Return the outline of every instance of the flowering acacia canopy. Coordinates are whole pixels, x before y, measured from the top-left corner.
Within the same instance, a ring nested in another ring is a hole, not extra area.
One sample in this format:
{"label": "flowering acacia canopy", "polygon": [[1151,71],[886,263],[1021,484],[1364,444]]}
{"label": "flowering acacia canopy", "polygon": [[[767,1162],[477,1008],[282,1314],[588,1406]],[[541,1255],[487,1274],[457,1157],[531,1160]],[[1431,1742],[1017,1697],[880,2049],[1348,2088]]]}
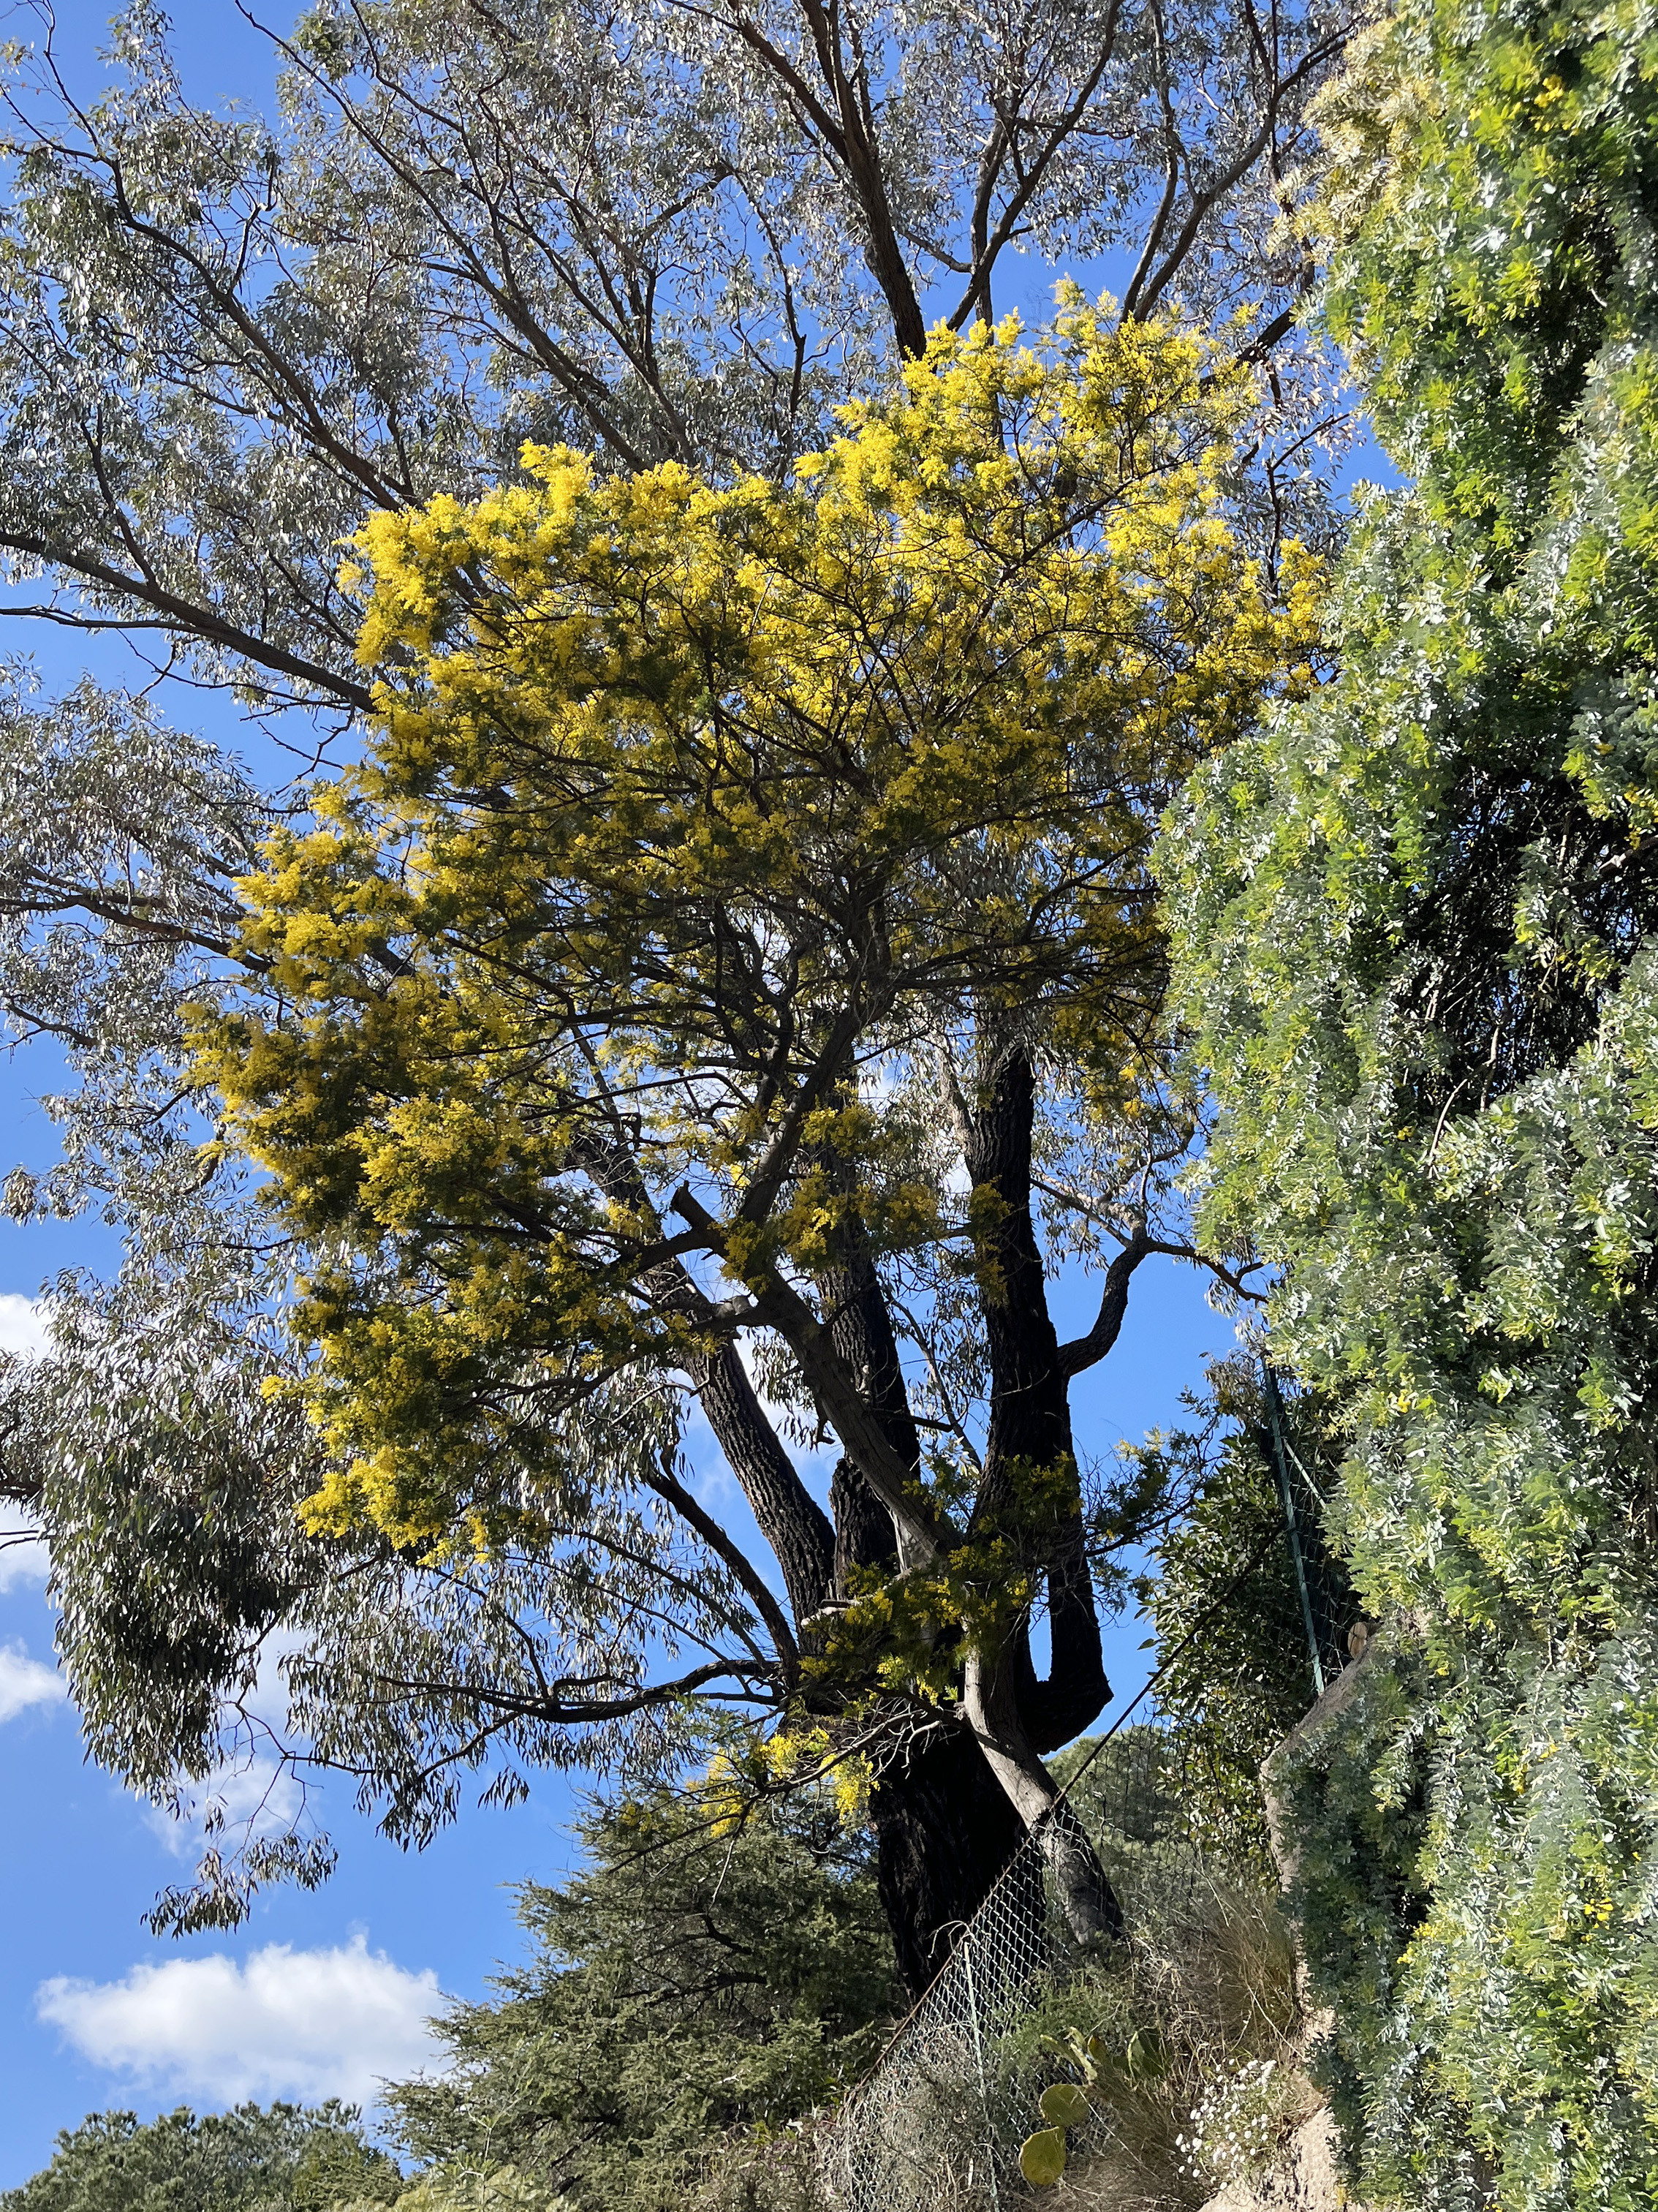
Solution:
{"label": "flowering acacia canopy", "polygon": [[[779,1683],[790,1693],[820,1608],[862,1591],[835,1643],[844,1659],[864,1621],[890,1625],[899,1565],[949,1607],[919,1632],[944,1683],[976,1662],[939,1632],[974,1618],[990,1703],[1029,1676],[1024,1720],[991,1723],[1040,1794],[1020,1731],[1103,1694],[1065,1391],[1114,1337],[1129,1270],[1148,1248],[1148,1193],[1187,1141],[1166,1096],[1149,840],[1181,775],[1248,726],[1266,693],[1304,684],[1313,633],[1312,568],[1291,549],[1274,579],[1239,549],[1216,490],[1217,461],[1243,395],[1193,337],[1168,323],[1111,328],[1073,295],[1045,344],[1023,348],[1015,325],[938,338],[890,400],[849,410],[844,434],[783,488],[754,477],[715,489],[677,465],[608,480],[567,450],[528,453],[529,483],[372,521],[358,543],[374,590],[361,650],[376,673],[380,732],[368,760],[316,799],[322,827],[274,838],[246,891],[270,994],[203,1026],[201,1052],[284,1212],[320,1251],[303,1316],[323,1352],[313,1397],[338,1462],[306,1510],[319,1530],[370,1522],[404,1546],[489,1549],[548,1513],[542,1439],[604,1389],[677,1399],[695,1388],[784,1571],[792,1621],[746,1559],[735,1570],[768,1621]],[[1110,1170],[1095,1205],[1131,1248],[1090,1338],[1057,1344],[1030,1207],[1032,1141]],[[734,1355],[750,1344],[774,1402],[838,1438],[866,1506],[865,1557],[831,1539]],[[1054,1680],[1035,1685],[1024,1639],[1031,1593],[1046,1580],[1055,1620]],[[937,1345],[953,1332],[980,1381],[988,1425],[953,1405]],[[904,1369],[938,1395],[923,1451]],[[1066,1608],[1083,1656],[1067,1689]]]}
{"label": "flowering acacia canopy", "polygon": [[[255,1877],[325,1871],[328,1851],[267,1805],[232,1844],[221,1782],[249,1757],[351,1771],[391,1834],[417,1842],[456,1813],[469,1771],[507,1801],[545,1764],[659,1771],[688,1755],[670,1632],[717,1674],[741,1655],[762,1682],[792,1633],[783,1608],[740,1580],[744,1555],[661,1490],[665,1407],[626,1376],[531,1437],[542,1517],[484,1556],[398,1547],[361,1516],[348,1537],[307,1535],[291,1509],[329,1479],[319,1432],[259,1379],[307,1366],[288,1329],[295,1273],[318,1260],[259,1207],[241,1154],[198,1150],[216,1109],[186,1049],[187,1008],[234,1001],[249,981],[234,885],[274,822],[311,823],[270,735],[313,757],[356,754],[373,690],[355,657],[364,605],[338,555],[370,514],[410,514],[514,480],[525,438],[635,473],[673,460],[711,483],[789,473],[832,433],[835,410],[925,348],[924,300],[959,331],[1009,303],[1014,252],[1040,289],[1072,261],[1121,259],[1126,323],[1184,309],[1252,359],[1271,359],[1226,487],[1233,523],[1256,548],[1333,537],[1325,466],[1342,432],[1328,359],[1295,313],[1315,272],[1303,244],[1273,232],[1283,173],[1304,151],[1306,101],[1339,55],[1349,18],[1315,3],[1260,13],[1250,0],[1033,0],[992,22],[970,4],[594,5],[568,0],[324,0],[273,45],[282,70],[267,115],[191,105],[155,0],[131,0],[111,27],[108,82],[83,100],[49,9],[25,9],[0,73],[12,150],[0,283],[0,538],[13,616],[128,633],[160,678],[137,701],[84,687],[51,702],[0,670],[0,1008],[13,1035],[58,1040],[71,1078],[47,1078],[65,1156],[50,1175],[10,1176],[4,1202],[19,1220],[94,1207],[120,1228],[119,1270],[58,1282],[52,1358],[0,1370],[0,1493],[49,1533],[61,1608],[58,1645],[95,1757],[163,1803],[206,1802],[203,1884],[162,1901],[172,1925],[238,1917]],[[872,1288],[872,1257],[843,1250],[833,1328],[913,1465],[974,1468],[957,1431],[983,1439],[989,1358],[971,1273],[886,1281],[904,1317]],[[805,1607],[892,1544],[892,1518],[840,1474],[830,1530],[727,1347],[701,1388]],[[1064,1112],[1041,1121],[1047,1249],[1106,1260],[1116,1235],[1189,1245],[1178,1206],[1140,1208],[1151,1141],[1066,1150]],[[927,1883],[926,1925],[959,1921],[1007,1841],[980,1820],[983,1760],[921,1756],[902,1859]],[[220,688],[254,720],[255,773],[167,725],[169,679]],[[885,1073],[874,1093],[893,1132],[908,1115],[922,1187],[947,1176],[955,1110]],[[803,1419],[774,1334],[747,1332],[783,1428]],[[975,1152],[1017,1221],[1026,1216],[1017,1147]],[[1005,1311],[1042,1316],[1033,1228]],[[1103,1357],[1129,1265],[1126,1249],[1087,1346]],[[904,1390],[877,1339],[893,1319],[908,1330]],[[898,1796],[891,1768],[872,1802],[886,1853]],[[1032,1463],[1060,1451],[1046,1414]]]}

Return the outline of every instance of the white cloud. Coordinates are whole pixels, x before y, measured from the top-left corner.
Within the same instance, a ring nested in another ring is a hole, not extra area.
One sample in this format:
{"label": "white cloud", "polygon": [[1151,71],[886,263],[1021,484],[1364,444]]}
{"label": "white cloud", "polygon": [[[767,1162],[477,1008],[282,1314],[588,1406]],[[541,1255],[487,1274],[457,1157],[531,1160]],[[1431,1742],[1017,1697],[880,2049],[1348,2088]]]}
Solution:
{"label": "white cloud", "polygon": [[47,1322],[47,1306],[45,1299],[33,1299],[16,1293],[0,1293],[0,1352],[32,1358],[45,1353],[50,1348]]}
{"label": "white cloud", "polygon": [[0,1645],[0,1723],[9,1720],[31,1706],[55,1703],[65,1696],[64,1684],[56,1670],[29,1658],[21,1642]]}
{"label": "white cloud", "polygon": [[21,1583],[44,1581],[49,1570],[49,1554],[45,1542],[39,1540],[33,1523],[16,1506],[0,1503],[0,1595]]}
{"label": "white cloud", "polygon": [[283,2096],[314,2102],[332,2095],[359,2104],[373,2100],[381,2080],[405,2077],[439,2058],[427,2021],[442,2003],[434,1972],[410,1973],[368,1948],[361,1933],[346,1947],[305,1951],[275,1944],[254,1952],[241,1966],[223,1954],[135,1966],[122,1981],[101,1984],[55,1977],[36,1990],[36,2011],[91,2063],[145,2087],[223,2104]]}

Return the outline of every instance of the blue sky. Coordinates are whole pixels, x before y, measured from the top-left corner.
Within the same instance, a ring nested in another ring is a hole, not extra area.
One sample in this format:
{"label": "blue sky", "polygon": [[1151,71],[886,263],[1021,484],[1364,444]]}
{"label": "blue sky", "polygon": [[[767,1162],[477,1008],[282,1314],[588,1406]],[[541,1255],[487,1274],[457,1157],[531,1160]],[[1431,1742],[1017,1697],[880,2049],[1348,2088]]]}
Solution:
{"label": "blue sky", "polygon": [[[7,1939],[0,1953],[0,2188],[18,2183],[46,2160],[55,2131],[109,2104],[150,2113],[183,2100],[205,2110],[249,2095],[369,2095],[379,2074],[411,2069],[424,2054],[422,2023],[440,1992],[478,1996],[494,1962],[518,1948],[507,1884],[555,1876],[570,1863],[568,1790],[553,1780],[525,1807],[507,1813],[474,1809],[422,1855],[404,1855],[352,1811],[344,1790],[322,1789],[322,1813],[341,1848],[339,1871],[319,1893],[269,1893],[243,1930],[161,1943],[141,1923],[156,1892],[187,1868],[189,1841],[84,1759],[76,1723],[52,1669],[52,1624],[34,1560],[0,1552],[0,1893],[8,1899]],[[1206,1310],[1196,1278],[1157,1261],[1141,1269],[1122,1340],[1078,1395],[1078,1441],[1099,1457],[1174,1412],[1178,1389],[1199,1378],[1203,1355],[1230,1342],[1230,1327]],[[272,78],[266,47],[227,0],[183,0],[172,12],[186,87],[199,99],[268,101]],[[23,1344],[33,1326],[29,1302],[61,1266],[106,1261],[108,1234],[86,1223],[24,1230],[0,1222],[0,1342]],[[52,1056],[32,1048],[0,1060],[0,1170],[51,1159],[53,1134],[35,1102],[57,1079]],[[35,654],[47,692],[63,690],[88,662],[105,680],[121,681],[130,666],[115,644],[95,652],[63,631],[24,638],[14,629],[3,642]],[[79,90],[93,84],[107,5],[57,0],[58,57]],[[1114,1630],[1107,1657],[1120,1695],[1145,1678],[1138,1624]],[[198,726],[234,740],[234,728],[197,697]],[[9,35],[28,34],[20,11],[5,24]]]}

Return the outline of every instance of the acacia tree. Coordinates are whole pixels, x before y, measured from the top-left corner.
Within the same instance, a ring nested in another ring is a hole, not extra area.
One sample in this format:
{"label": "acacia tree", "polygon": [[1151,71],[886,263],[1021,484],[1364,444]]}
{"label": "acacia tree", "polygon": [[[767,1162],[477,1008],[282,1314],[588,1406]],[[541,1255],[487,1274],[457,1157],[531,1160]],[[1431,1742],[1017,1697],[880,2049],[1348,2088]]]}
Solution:
{"label": "acacia tree", "polygon": [[[12,80],[16,148],[0,332],[5,377],[0,538],[41,617],[159,641],[165,671],[227,687],[288,744],[355,746],[375,701],[357,651],[364,589],[337,572],[337,548],[371,517],[435,530],[432,501],[517,480],[525,432],[590,453],[600,483],[673,461],[715,493],[757,501],[825,437],[829,410],[920,346],[924,302],[960,329],[988,316],[1006,252],[1123,253],[1126,333],[1175,295],[1269,365],[1228,502],[1269,563],[1290,520],[1318,516],[1300,468],[1323,407],[1321,374],[1291,326],[1305,255],[1267,242],[1306,99],[1339,49],[1343,26],[1311,14],[1034,6],[991,27],[966,11],[649,9],[634,15],[525,3],[313,10],[292,35],[277,125],[191,110],[167,66],[161,18],[140,6],[116,26],[125,82],[91,106],[76,104],[47,40]],[[824,1525],[765,1426],[744,1463],[785,1558],[788,1609],[691,1497],[664,1497],[665,1405],[602,1346],[593,1425],[562,1417],[538,1447],[580,1512],[580,1543],[486,1547],[487,1570],[358,1515],[348,1534],[306,1534],[291,1510],[329,1476],[329,1453],[296,1404],[263,1395],[262,1377],[306,1367],[286,1317],[300,1249],[255,1209],[233,1147],[201,1154],[205,1094],[184,1062],[180,1010],[258,970],[234,886],[269,833],[306,812],[136,701],[88,687],[44,708],[17,682],[4,712],[3,995],[15,1024],[70,1049],[63,1165],[8,1186],[17,1214],[102,1203],[128,1241],[118,1279],[60,1285],[55,1356],[8,1384],[5,1484],[51,1530],[65,1656],[97,1754],[162,1796],[214,1773],[239,1731],[263,1728],[259,1667],[281,1628],[291,1726],[314,1758],[355,1771],[394,1834],[417,1838],[456,1808],[461,1771],[500,1753],[491,1787],[511,1796],[535,1760],[674,1758],[692,1726],[682,1703],[633,1696],[673,1636],[708,1638],[723,1669],[746,1609],[744,1694],[780,1698],[813,1642],[788,1577],[834,1592],[896,1544],[890,1504],[844,1475],[828,1583]],[[1018,1822],[962,1733],[930,1729],[919,1756],[879,1790],[895,1917],[924,1939],[969,1909]],[[937,1358],[916,1432],[897,1407],[899,1360],[859,1288],[893,1256],[873,1231],[805,1270],[881,1419],[859,1431],[890,1496],[913,1438],[967,1433],[981,1352]],[[234,1865],[211,1838],[202,1886],[163,1905],[185,1923],[234,1913],[262,1871],[319,1878],[327,1849],[278,1822]],[[1143,1152],[1080,1192],[1074,1239],[1105,1261],[1138,1224]],[[677,1348],[735,1439],[755,1401],[736,1349],[681,1320]],[[1034,1083],[1044,1042],[978,1055],[975,1010],[956,1040],[963,1112],[987,1114],[979,1080]],[[843,1164],[828,1128],[809,1141],[848,1226],[872,1200],[853,1099]],[[975,1277],[933,1268],[914,1340],[960,1317],[948,1346],[970,1345]],[[1075,1613],[1082,1669],[1037,1735],[1101,1687],[1075,1559],[1050,1577]],[[786,1336],[762,1389],[854,1445],[806,1384]],[[561,1653],[550,1677],[633,1686],[567,1717],[537,1673],[544,1630]],[[1118,976],[1150,1046],[1157,963],[1147,933]],[[934,1182],[960,1129],[908,1087]],[[920,1066],[904,1018],[859,1006],[895,1066]],[[1039,1447],[1031,1463],[1056,1468],[1070,1448],[1053,1387]],[[1144,772],[1149,808],[1195,738],[1196,724]],[[1120,896],[1139,913],[1139,843],[1123,829]],[[1102,1351],[1127,1287],[1124,1261],[1089,1345]],[[824,1110],[873,1047],[846,1038]],[[710,1251],[688,1271],[689,1297],[715,1297]],[[1017,1224],[1023,1168],[1017,1150],[981,1182],[1011,1176]],[[1051,713],[1030,639],[1034,721]],[[1086,527],[1066,491],[1060,535]]]}
{"label": "acacia tree", "polygon": [[[663,1462],[636,1474],[665,1518],[725,1565],[741,1599],[682,1675],[641,1682],[635,1665],[471,1686],[483,1736],[508,1712],[579,1725],[712,1691],[834,1712],[905,1694],[937,1746],[877,1766],[887,1902],[912,1972],[1005,1856],[1006,1813],[920,1804],[914,1785],[930,1768],[996,1781],[1021,1824],[1036,1827],[1055,1794],[1042,1758],[1081,1729],[1107,1696],[1067,1389],[1115,1340],[1131,1273],[1157,1237],[1157,1200],[1193,1132],[1166,1091],[1147,836],[1186,767],[1243,726],[1311,639],[1300,560],[1286,562],[1282,611],[1222,517],[1203,463],[1234,407],[1193,342],[1159,325],[1114,334],[1073,304],[1046,360],[999,334],[934,343],[893,404],[853,410],[850,429],[782,491],[756,477],[713,490],[676,465],[606,483],[568,450],[527,453],[531,484],[370,523],[361,541],[374,584],[359,650],[377,668],[381,732],[364,764],[314,798],[320,827],[276,836],[247,891],[260,984],[210,1026],[204,1062],[284,1214],[318,1255],[297,1322],[322,1354],[310,1391],[337,1465],[303,1510],[311,1529],[348,1538],[358,1523],[441,1559],[531,1547],[604,1562],[559,1466],[560,1441],[585,1427],[592,1471],[610,1466],[609,1420],[657,1431]],[[1060,1345],[1033,1208],[1038,1183],[1119,1240],[1093,1327]],[[697,1502],[672,1462],[685,1393],[694,1392],[774,1559],[786,1595]],[[828,1518],[806,1489],[744,1365],[745,1346],[773,1405],[840,1445]],[[1040,1597],[1052,1656],[1039,1680],[1029,1636]]]}

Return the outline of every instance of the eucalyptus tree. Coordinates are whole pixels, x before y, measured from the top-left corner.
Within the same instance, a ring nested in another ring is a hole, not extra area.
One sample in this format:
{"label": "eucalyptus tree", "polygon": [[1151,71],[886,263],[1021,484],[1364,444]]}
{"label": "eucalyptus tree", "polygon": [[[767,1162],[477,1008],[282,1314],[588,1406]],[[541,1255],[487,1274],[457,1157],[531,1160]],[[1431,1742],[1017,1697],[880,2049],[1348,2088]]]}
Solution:
{"label": "eucalyptus tree", "polygon": [[[1104,260],[1133,318],[1173,302],[1216,326],[1243,311],[1248,345],[1291,351],[1293,306],[1312,276],[1303,246],[1280,235],[1284,177],[1303,150],[1304,104],[1339,52],[1344,22],[1315,9],[1040,0],[999,10],[679,3],[629,11],[541,0],[414,6],[356,0],[311,10],[285,40],[282,112],[272,124],[191,108],[168,62],[160,10],[140,3],[115,21],[112,52],[125,80],[90,106],[75,100],[48,35],[15,61],[9,100],[15,153],[0,326],[7,402],[0,539],[15,575],[42,578],[54,619],[147,629],[208,673],[354,714],[367,703],[352,659],[355,611],[335,575],[339,545],[365,514],[488,483],[512,467],[523,437],[565,440],[629,469],[659,460],[779,473],[893,357],[920,353],[928,319],[990,319],[1016,254],[1053,271]],[[1266,489],[1284,499],[1294,472],[1272,464]],[[1290,446],[1309,425],[1291,408]]]}
{"label": "eucalyptus tree", "polygon": [[[1339,55],[1345,25],[1320,13],[1163,5],[920,10],[404,3],[317,9],[285,35],[276,117],[207,114],[185,99],[153,8],[117,19],[112,88],[79,101],[49,32],[11,62],[12,185],[0,280],[0,532],[19,614],[130,639],[167,683],[218,685],[302,758],[357,750],[375,705],[361,647],[365,585],[339,564],[348,538],[522,477],[525,439],[582,451],[602,481],[677,465],[710,488],[786,483],[846,404],[921,352],[929,315],[959,331],[995,314],[1014,255],[1115,261],[1126,332],[1180,305],[1262,364],[1262,399],[1221,493],[1271,581],[1286,532],[1322,527],[1310,456],[1328,411],[1326,374],[1294,325],[1311,264],[1279,217],[1309,95]],[[282,980],[247,937],[237,886],[272,833],[310,822],[304,789],[262,788],[226,756],[172,731],[150,699],[81,689],[44,706],[15,673],[4,713],[3,993],[14,1023],[68,1052],[62,1165],[8,1185],[16,1214],[102,1205],[127,1241],[118,1277],[60,1285],[53,1357],[8,1379],[5,1484],[51,1531],[66,1659],[95,1752],[137,1785],[180,1802],[205,1786],[210,1832],[202,1881],[161,1906],[184,1925],[234,1915],[263,1874],[322,1877],[326,1841],[270,1810],[230,1851],[211,1784],[228,1756],[306,1757],[353,1772],[394,1835],[417,1841],[456,1809],[469,1771],[510,1799],[537,1762],[672,1764],[701,1740],[696,1693],[756,1697],[807,1632],[674,1468],[686,1413],[610,1374],[533,1445],[576,1518],[542,1540],[436,1550],[382,1526],[306,1533],[294,1509],[330,1480],[337,1449],[268,1378],[306,1382],[311,1354],[292,1325],[295,1278],[327,1258],[273,1225],[233,1144],[202,1145],[217,1109],[184,1052],[185,1012]],[[971,1735],[932,1713],[882,1766],[873,1793],[888,1901],[913,1980],[1001,1862],[1020,1825]],[[689,1382],[762,1527],[771,1484],[795,1496],[794,1450],[835,1437],[841,1470],[830,1510],[797,1515],[841,1579],[896,1542],[890,1498],[868,1492],[851,1396],[832,1409],[783,1363],[748,1379],[739,1340]],[[1136,1264],[1158,1245],[1191,1249],[1166,1181],[1187,1131],[1164,1087],[1154,933],[1136,973],[1147,1137],[1102,1144],[1081,1182],[1051,1174],[1049,1261],[1072,1249],[1106,1271],[1090,1358],[1109,1349]],[[836,1255],[838,1316],[884,1304],[890,1336],[857,1356],[865,1408],[927,1389],[915,1433],[983,1437],[983,1284],[945,1271],[912,1313],[883,1252]],[[1067,1568],[1086,1663],[1055,1695],[1081,1727],[1103,1696],[1092,1595]],[[727,1650],[746,1638],[750,1674],[674,1669],[676,1649]],[[929,1173],[969,1179],[945,1121]],[[1143,901],[1133,840],[1121,893]]]}

